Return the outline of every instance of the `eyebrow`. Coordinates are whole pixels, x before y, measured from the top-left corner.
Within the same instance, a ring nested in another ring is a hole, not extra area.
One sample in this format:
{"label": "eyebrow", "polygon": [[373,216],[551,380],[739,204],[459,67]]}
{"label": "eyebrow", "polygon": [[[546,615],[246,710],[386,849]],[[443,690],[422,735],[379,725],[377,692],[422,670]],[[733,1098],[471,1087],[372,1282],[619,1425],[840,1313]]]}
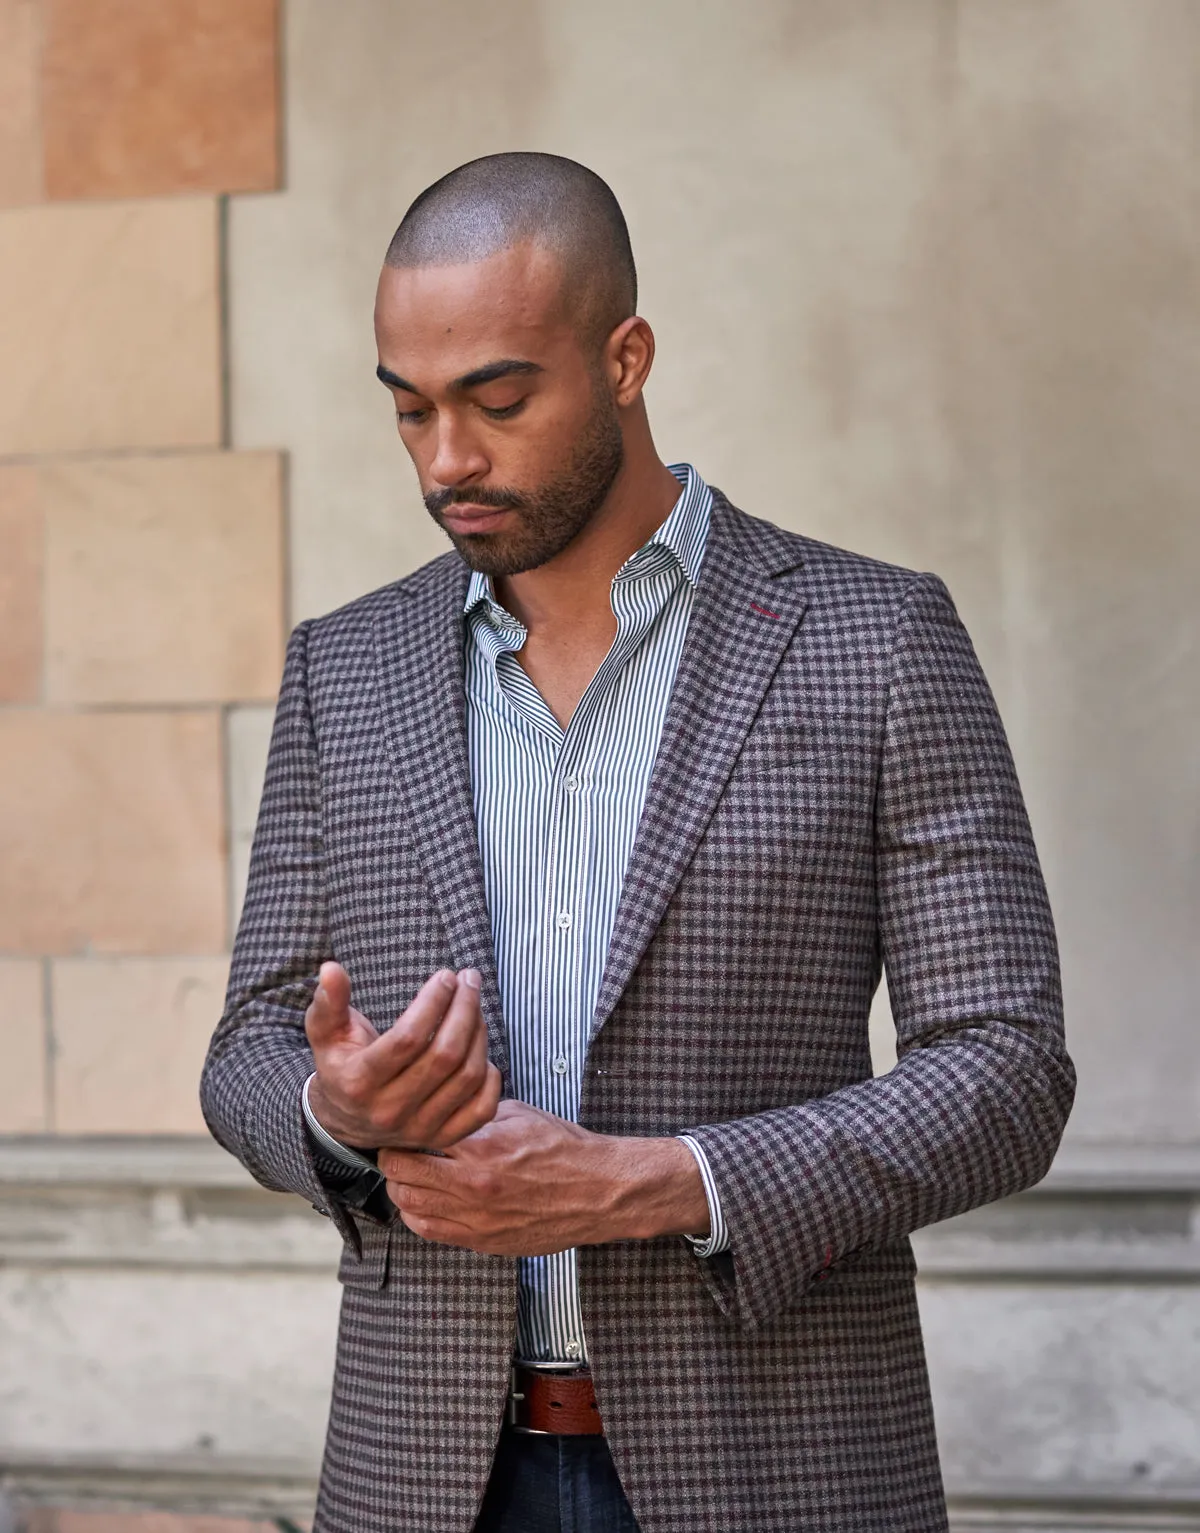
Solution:
{"label": "eyebrow", "polygon": [[[452,381],[448,389],[454,393],[461,393],[508,376],[526,376],[541,373],[544,369],[537,363],[526,360],[509,358],[489,363]],[[376,369],[376,375],[385,385],[418,395],[423,392],[412,384],[380,363]]]}

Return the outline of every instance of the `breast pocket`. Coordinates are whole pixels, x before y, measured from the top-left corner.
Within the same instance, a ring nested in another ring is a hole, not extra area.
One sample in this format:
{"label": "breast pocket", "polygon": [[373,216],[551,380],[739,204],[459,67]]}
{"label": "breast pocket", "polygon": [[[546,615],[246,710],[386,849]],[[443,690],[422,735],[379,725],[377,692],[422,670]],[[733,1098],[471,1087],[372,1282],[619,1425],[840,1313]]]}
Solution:
{"label": "breast pocket", "polygon": [[873,766],[871,757],[843,735],[790,724],[752,730],[735,763],[707,831],[700,865],[721,863],[721,875],[731,889],[740,879],[781,897],[788,891],[812,893],[824,878],[857,877],[870,848],[873,818]]}
{"label": "breast pocket", "polygon": [[801,725],[793,722],[759,726],[748,735],[736,760],[730,780],[731,785],[742,780],[795,771],[811,750],[811,734]]}

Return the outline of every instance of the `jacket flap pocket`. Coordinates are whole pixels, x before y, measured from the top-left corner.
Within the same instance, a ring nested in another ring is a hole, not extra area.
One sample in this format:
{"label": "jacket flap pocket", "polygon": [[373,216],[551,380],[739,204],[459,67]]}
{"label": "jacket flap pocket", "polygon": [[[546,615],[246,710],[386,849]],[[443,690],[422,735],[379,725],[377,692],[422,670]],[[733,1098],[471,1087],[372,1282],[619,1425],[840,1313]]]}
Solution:
{"label": "jacket flap pocket", "polygon": [[392,1231],[386,1227],[357,1220],[362,1239],[362,1254],[360,1258],[348,1244],[343,1250],[338,1269],[339,1282],[348,1287],[377,1290],[386,1284]]}

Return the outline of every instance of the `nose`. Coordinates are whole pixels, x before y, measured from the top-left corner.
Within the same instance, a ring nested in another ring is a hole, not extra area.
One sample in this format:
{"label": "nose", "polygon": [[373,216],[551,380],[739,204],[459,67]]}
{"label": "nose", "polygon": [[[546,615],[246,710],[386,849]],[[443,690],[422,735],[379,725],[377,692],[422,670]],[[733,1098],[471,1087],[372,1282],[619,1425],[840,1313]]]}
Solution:
{"label": "nose", "polygon": [[470,433],[464,421],[451,412],[442,412],[438,415],[436,448],[428,470],[431,477],[442,487],[455,488],[486,476],[490,468],[490,462]]}

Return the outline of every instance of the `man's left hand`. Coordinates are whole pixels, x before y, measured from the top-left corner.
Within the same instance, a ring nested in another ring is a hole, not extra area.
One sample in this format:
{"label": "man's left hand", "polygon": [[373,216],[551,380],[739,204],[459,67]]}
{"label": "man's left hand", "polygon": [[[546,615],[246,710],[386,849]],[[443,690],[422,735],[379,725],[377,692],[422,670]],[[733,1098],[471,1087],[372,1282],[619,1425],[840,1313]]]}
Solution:
{"label": "man's left hand", "polygon": [[708,1209],[699,1169],[688,1147],[674,1138],[625,1138],[595,1134],[577,1125],[512,1099],[501,1102],[492,1121],[437,1156],[403,1150],[381,1149],[377,1163],[387,1179],[387,1191],[406,1226],[424,1239],[495,1255],[535,1257],[581,1245],[670,1234],[704,1235],[708,1228]]}

